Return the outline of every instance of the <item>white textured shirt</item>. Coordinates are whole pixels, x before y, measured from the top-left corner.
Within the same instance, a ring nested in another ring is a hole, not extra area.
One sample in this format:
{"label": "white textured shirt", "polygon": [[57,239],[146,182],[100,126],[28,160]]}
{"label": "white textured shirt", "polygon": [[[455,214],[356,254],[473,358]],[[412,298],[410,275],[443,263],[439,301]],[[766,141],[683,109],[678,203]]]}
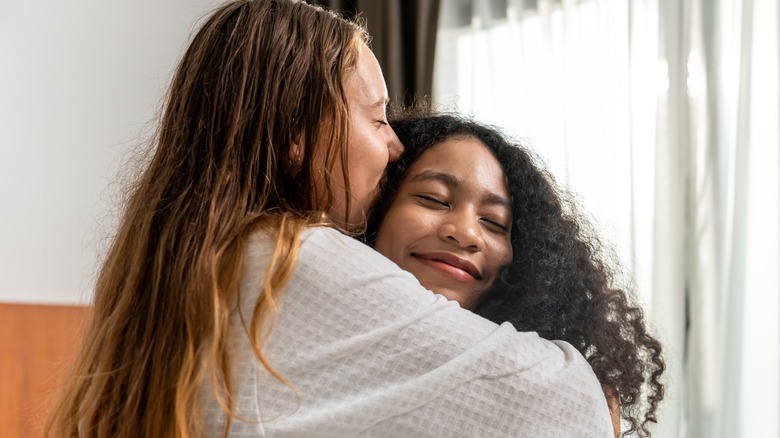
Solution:
{"label": "white textured shirt", "polygon": [[[423,288],[413,276],[370,248],[334,230],[322,227],[305,230],[296,269],[281,299],[277,320],[263,350],[271,365],[294,386],[298,396],[267,372],[256,358],[243,325],[249,326],[274,243],[263,231],[252,235],[247,246],[240,292],[241,318],[236,311],[232,318],[231,357],[237,410],[241,419],[232,421],[231,437],[614,437],[605,397],[594,373],[579,352],[566,342],[541,340],[535,333],[519,333],[508,323],[494,324]],[[206,377],[202,389],[206,436],[220,436],[226,422]]]}

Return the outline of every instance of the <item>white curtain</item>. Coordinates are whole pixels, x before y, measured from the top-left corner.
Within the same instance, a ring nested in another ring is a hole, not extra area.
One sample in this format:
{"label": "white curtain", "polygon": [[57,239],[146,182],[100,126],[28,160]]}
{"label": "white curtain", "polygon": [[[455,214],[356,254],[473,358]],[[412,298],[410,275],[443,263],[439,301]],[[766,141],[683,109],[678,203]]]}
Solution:
{"label": "white curtain", "polygon": [[635,277],[639,298],[666,349],[668,391],[654,437],[780,437],[780,218],[780,112],[779,37],[780,11],[775,0],[442,0],[436,55],[434,99],[443,108],[455,108],[532,141],[561,184],[576,192]]}

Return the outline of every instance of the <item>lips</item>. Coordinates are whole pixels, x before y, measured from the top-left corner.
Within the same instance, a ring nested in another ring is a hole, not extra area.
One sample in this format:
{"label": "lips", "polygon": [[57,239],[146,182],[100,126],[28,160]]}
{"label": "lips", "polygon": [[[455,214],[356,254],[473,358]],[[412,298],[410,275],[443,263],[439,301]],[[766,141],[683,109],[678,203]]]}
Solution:
{"label": "lips", "polygon": [[467,260],[450,253],[444,252],[429,252],[425,253],[411,253],[413,257],[431,266],[447,273],[462,281],[468,282],[482,279],[482,275],[479,270],[474,264]]}

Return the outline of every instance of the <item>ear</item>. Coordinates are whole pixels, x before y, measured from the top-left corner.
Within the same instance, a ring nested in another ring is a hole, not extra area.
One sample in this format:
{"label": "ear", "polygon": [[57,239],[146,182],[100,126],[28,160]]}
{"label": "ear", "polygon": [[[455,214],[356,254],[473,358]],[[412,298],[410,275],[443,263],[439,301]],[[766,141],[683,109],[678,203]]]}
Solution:
{"label": "ear", "polygon": [[288,151],[288,158],[289,162],[294,163],[300,164],[302,160],[303,152],[303,148],[298,141],[294,141],[291,145]]}
{"label": "ear", "polygon": [[302,162],[303,157],[303,153],[304,147],[297,141],[293,142],[288,150],[288,157],[287,161],[288,167],[289,172],[293,175],[297,174],[300,169]]}

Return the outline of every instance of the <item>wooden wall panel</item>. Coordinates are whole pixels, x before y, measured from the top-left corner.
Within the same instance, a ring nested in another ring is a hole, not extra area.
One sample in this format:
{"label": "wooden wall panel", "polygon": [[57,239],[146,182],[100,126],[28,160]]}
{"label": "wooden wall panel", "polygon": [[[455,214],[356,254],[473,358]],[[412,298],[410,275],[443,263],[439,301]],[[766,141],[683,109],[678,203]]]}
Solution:
{"label": "wooden wall panel", "polygon": [[42,436],[42,425],[51,400],[70,364],[78,351],[82,332],[86,324],[89,313],[88,307],[11,304],[0,303],[0,436],[34,438]]}

